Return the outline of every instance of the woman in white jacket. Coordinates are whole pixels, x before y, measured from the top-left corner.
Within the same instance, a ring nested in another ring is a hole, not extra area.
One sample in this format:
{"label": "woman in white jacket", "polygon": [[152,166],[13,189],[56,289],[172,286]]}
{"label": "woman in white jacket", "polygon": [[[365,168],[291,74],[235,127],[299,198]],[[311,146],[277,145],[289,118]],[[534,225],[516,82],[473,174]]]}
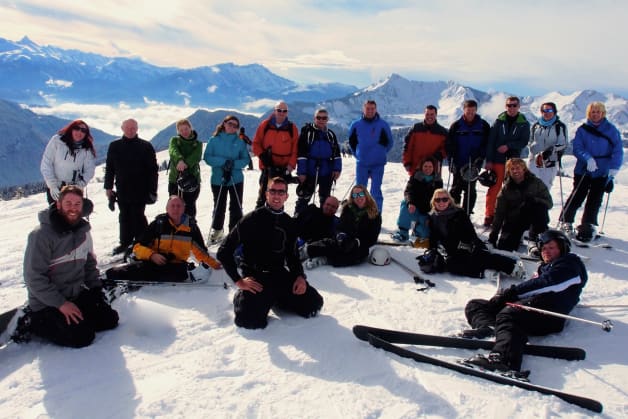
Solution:
{"label": "woman in white jacket", "polygon": [[47,187],[47,198],[49,203],[56,201],[62,186],[67,185],[75,185],[83,189],[93,177],[95,172],[95,154],[94,141],[87,124],[81,120],[74,120],[52,137],[45,149],[41,162],[40,169]]}
{"label": "woman in white jacket", "polygon": [[540,108],[541,116],[531,129],[530,144],[530,157],[528,165],[529,170],[544,182],[544,183],[551,192],[553,181],[559,169],[560,160],[567,144],[567,128],[557,115],[557,108],[555,103],[551,102],[547,102],[542,104]]}

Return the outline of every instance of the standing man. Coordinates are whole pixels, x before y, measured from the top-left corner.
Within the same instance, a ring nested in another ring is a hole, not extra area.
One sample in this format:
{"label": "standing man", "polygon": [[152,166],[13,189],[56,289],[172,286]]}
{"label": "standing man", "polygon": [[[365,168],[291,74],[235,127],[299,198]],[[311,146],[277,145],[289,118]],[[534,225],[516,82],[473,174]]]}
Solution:
{"label": "standing man", "polygon": [[[146,204],[154,204],[157,199],[158,166],[154,149],[150,142],[140,139],[137,134],[139,124],[133,119],[127,119],[122,124],[123,137],[110,143],[107,154],[104,187],[107,197],[111,200],[115,194],[119,206],[120,244],[113,250],[113,254],[123,253],[141,236],[148,224],[147,220],[144,214]],[[113,190],[115,180],[116,191]]]}
{"label": "standing man", "polygon": [[78,348],[90,345],[95,337],[95,332],[116,328],[119,319],[118,313],[109,306],[104,297],[90,232],[90,224],[82,217],[83,191],[79,188],[71,185],[62,187],[57,201],[54,205],[39,213],[40,225],[29,234],[24,259],[24,277],[28,293],[28,305],[31,311],[31,332],[58,345]]}
{"label": "standing man", "polygon": [[327,127],[329,117],[327,110],[320,108],[315,111],[313,123],[307,123],[302,127],[298,142],[297,161],[297,174],[302,194],[296,193],[299,195],[295,209],[295,216],[306,208],[318,185],[319,200],[320,206],[331,193],[332,183],[339,178],[342,168],[342,161],[339,147],[335,133]]}
{"label": "standing man", "polygon": [[410,177],[414,175],[415,171],[422,170],[420,166],[426,158],[433,158],[439,163],[435,170],[439,175],[441,173],[442,161],[446,154],[445,143],[448,133],[447,129],[437,123],[437,108],[433,105],[428,105],[425,109],[424,118],[423,122],[415,124],[409,131],[404,140],[402,159],[403,164]]}
{"label": "standing man", "polygon": [[278,175],[287,180],[297,164],[298,128],[287,118],[288,107],[285,102],[281,101],[276,104],[273,112],[269,118],[261,123],[256,131],[253,142],[253,152],[259,159],[259,166],[261,170],[259,183],[260,185],[256,208],[263,206],[265,202],[265,194],[268,180]]}
{"label": "standing man", "polygon": [[477,114],[477,102],[473,100],[466,100],[463,104],[463,116],[451,125],[446,142],[446,150],[450,160],[449,170],[453,173],[453,180],[450,193],[458,206],[461,201],[462,194],[464,191],[464,200],[463,207],[468,215],[472,214],[477,197],[476,186],[477,177],[485,159],[490,129],[490,125]]}
{"label": "standing man", "polygon": [[496,183],[488,189],[486,196],[484,226],[490,227],[494,219],[496,200],[503,183],[505,175],[505,164],[507,160],[513,157],[521,157],[522,150],[527,146],[530,135],[530,125],[524,115],[519,112],[520,106],[520,99],[514,95],[506,99],[506,111],[501,113],[497,118],[491,128],[486,156],[486,169],[494,171],[496,175]]}
{"label": "standing man", "polygon": [[383,197],[381,189],[385,165],[387,161],[387,152],[393,148],[393,137],[389,124],[381,118],[377,112],[377,106],[375,100],[367,100],[363,106],[363,114],[361,118],[353,121],[349,128],[349,145],[356,159],[356,177],[355,184],[367,186],[369,177],[371,181],[370,192],[376,203],[380,212],[383,208]]}
{"label": "standing man", "polygon": [[[235,325],[249,329],[266,328],[269,310],[274,307],[293,312],[305,318],[315,317],[323,305],[323,297],[307,282],[297,251],[297,228],[295,220],[284,212],[284,204],[288,197],[288,183],[282,177],[276,177],[269,180],[266,190],[266,204],[243,217],[227,237],[219,249],[217,255],[226,272],[239,289],[234,296]],[[237,265],[234,255],[240,245],[242,257],[240,266]]]}

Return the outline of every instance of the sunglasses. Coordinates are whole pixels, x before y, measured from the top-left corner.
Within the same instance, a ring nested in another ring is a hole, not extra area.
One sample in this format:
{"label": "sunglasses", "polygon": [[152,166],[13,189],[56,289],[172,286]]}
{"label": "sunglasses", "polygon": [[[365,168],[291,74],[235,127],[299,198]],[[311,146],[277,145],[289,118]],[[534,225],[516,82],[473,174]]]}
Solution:
{"label": "sunglasses", "polygon": [[239,124],[233,121],[228,121],[223,124],[228,125],[232,127],[237,128],[239,127]]}
{"label": "sunglasses", "polygon": [[275,109],[276,112],[281,113],[286,113],[289,111],[286,109]]}
{"label": "sunglasses", "polygon": [[88,131],[88,129],[83,127],[79,127],[77,126],[73,128],[73,130],[82,132],[83,133],[87,133]]}
{"label": "sunglasses", "polygon": [[510,104],[506,104],[506,107],[510,108],[514,108],[519,107],[519,104],[518,104],[508,103]]}
{"label": "sunglasses", "polygon": [[287,190],[281,189],[274,189],[270,188],[272,189],[268,189],[268,192],[272,195],[277,195],[282,196],[286,194],[287,192]]}
{"label": "sunglasses", "polygon": [[439,198],[434,198],[434,201],[438,203],[445,203],[449,201],[449,198],[447,197],[437,197]]}
{"label": "sunglasses", "polygon": [[352,198],[357,199],[355,198],[361,197],[365,197],[366,195],[367,194],[363,191],[355,193],[353,193],[351,194]]}
{"label": "sunglasses", "polygon": [[328,117],[326,116],[316,116],[316,119],[319,120],[328,120]]}
{"label": "sunglasses", "polygon": [[554,110],[552,109],[542,109],[541,112],[544,113],[554,113]]}

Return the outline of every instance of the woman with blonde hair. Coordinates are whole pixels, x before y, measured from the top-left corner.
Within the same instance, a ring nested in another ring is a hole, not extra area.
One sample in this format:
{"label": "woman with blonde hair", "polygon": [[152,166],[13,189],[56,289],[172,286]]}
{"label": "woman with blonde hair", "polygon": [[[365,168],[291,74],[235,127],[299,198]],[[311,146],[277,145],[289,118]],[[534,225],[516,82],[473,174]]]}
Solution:
{"label": "woman with blonde hair", "polygon": [[381,227],[382,219],[375,201],[364,185],[353,185],[349,198],[342,208],[339,223],[336,229],[336,237],[324,239],[307,244],[299,250],[301,259],[307,259],[304,264],[308,270],[324,264],[330,264],[334,266],[348,266],[361,263],[367,259],[370,247],[376,243]]}

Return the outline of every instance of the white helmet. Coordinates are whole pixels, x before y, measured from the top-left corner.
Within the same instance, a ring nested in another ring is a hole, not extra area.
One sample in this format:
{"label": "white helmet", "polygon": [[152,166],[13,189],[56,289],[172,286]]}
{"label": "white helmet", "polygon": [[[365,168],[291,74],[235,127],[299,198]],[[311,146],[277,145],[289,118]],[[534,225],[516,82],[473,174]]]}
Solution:
{"label": "white helmet", "polygon": [[381,247],[375,247],[371,252],[369,256],[369,262],[375,265],[382,266],[387,265],[391,263],[391,257],[389,251]]}

